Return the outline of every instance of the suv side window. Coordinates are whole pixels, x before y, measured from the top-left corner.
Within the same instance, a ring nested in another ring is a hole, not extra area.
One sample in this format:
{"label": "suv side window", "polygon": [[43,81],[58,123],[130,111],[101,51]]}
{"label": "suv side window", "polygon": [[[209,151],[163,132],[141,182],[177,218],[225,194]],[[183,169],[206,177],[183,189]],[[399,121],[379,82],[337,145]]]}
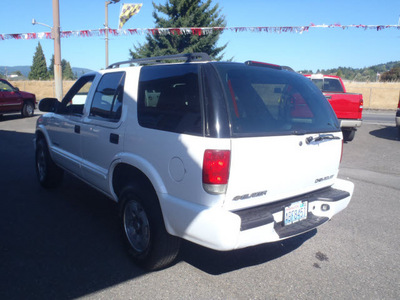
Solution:
{"label": "suv side window", "polygon": [[199,93],[199,65],[195,64],[182,64],[178,65],[163,65],[142,67],[139,82],[138,119],[139,124],[143,127],[173,132],[199,135],[203,135],[203,124]]}
{"label": "suv side window", "polygon": [[65,96],[62,101],[57,111],[58,113],[65,114],[73,114],[82,115],[84,106],[92,83],[96,75],[86,75],[88,76],[83,76],[78,79]]}
{"label": "suv side window", "polygon": [[94,95],[94,97],[90,111],[90,117],[103,120],[114,122],[118,122],[121,116],[124,87],[125,77],[125,72],[114,72],[106,74],[101,78]]}

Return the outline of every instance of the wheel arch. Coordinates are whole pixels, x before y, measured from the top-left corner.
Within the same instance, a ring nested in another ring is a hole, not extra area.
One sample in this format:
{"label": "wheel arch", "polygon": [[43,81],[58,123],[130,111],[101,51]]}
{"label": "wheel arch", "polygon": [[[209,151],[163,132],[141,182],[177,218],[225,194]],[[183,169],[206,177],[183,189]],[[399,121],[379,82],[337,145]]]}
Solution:
{"label": "wheel arch", "polygon": [[52,144],[49,136],[44,126],[39,126],[36,128],[34,142],[35,152],[36,150],[37,142],[39,139],[43,139],[46,143],[49,150],[50,156],[53,160],[53,153],[51,150]]}
{"label": "wheel arch", "polygon": [[23,101],[24,104],[28,102],[31,102],[33,105],[35,109],[36,107],[36,102],[35,98],[24,98]]}
{"label": "wheel arch", "polygon": [[167,190],[164,182],[162,178],[154,165],[140,156],[123,152],[116,155],[109,169],[109,182],[110,190],[115,200],[118,201],[119,194],[124,185],[137,182],[142,183],[147,187],[155,192],[158,197],[162,194],[167,193]]}
{"label": "wheel arch", "polygon": [[112,175],[112,185],[113,191],[118,198],[120,193],[125,186],[129,184],[134,184],[135,186],[139,186],[144,189],[153,192],[157,194],[152,182],[141,170],[136,167],[126,163],[119,163],[114,167]]}
{"label": "wheel arch", "polygon": [[35,148],[36,146],[37,140],[40,140],[38,139],[43,138],[46,142],[48,146],[50,146],[49,139],[49,137],[44,127],[39,126],[39,127],[36,128],[35,135]]}

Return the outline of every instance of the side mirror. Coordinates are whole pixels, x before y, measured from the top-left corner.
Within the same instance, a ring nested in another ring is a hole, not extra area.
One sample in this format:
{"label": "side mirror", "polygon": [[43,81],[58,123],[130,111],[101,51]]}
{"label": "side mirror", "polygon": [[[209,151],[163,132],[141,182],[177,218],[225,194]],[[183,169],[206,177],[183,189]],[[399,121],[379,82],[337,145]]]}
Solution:
{"label": "side mirror", "polygon": [[19,92],[20,91],[18,87],[14,87],[14,92]]}
{"label": "side mirror", "polygon": [[56,98],[43,98],[39,103],[38,107],[40,111],[45,112],[55,112],[57,109],[60,103]]}

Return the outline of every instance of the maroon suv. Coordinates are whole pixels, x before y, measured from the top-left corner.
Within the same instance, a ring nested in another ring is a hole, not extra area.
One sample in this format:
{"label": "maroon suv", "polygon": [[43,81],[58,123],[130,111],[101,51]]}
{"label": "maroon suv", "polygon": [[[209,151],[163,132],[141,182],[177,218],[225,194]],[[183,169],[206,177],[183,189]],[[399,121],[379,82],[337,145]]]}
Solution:
{"label": "maroon suv", "polygon": [[33,116],[36,105],[37,104],[35,95],[31,93],[20,91],[17,87],[13,87],[9,82],[3,79],[0,79],[0,116],[7,113],[14,113],[21,112],[23,117],[29,117]]}

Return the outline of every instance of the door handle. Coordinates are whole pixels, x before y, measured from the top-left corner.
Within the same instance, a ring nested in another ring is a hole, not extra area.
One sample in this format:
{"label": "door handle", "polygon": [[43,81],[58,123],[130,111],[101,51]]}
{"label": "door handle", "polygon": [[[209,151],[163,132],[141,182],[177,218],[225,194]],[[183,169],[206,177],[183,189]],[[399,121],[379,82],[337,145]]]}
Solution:
{"label": "door handle", "polygon": [[80,134],[80,126],[79,125],[75,125],[74,130],[75,133]]}
{"label": "door handle", "polygon": [[110,136],[110,140],[109,138],[110,143],[117,144],[119,143],[119,135],[117,134],[111,133]]}

